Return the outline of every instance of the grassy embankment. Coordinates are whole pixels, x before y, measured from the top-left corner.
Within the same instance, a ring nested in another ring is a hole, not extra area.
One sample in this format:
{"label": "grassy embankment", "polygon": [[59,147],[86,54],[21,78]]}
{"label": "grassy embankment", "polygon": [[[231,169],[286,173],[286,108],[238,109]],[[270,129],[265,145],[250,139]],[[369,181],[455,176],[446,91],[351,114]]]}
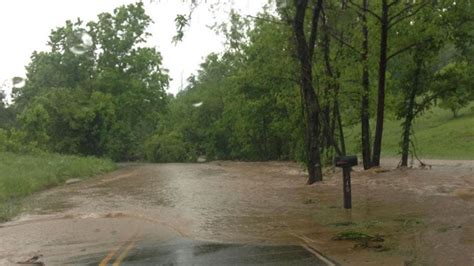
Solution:
{"label": "grassy embankment", "polygon": [[83,178],[90,177],[116,169],[115,164],[109,160],[87,157],[71,156],[52,154],[30,155],[22,155],[2,152],[0,155],[0,222],[5,221],[12,217],[19,212],[21,199],[35,192],[61,184],[70,178]]}
{"label": "grassy embankment", "polygon": [[[453,118],[451,111],[435,108],[416,119],[414,125],[414,135],[413,140],[416,146],[418,156],[425,159],[429,158],[434,159],[455,159],[474,160],[474,104],[461,110],[457,118]],[[384,124],[383,151],[383,156],[390,157],[397,157],[400,153],[399,142],[400,144],[402,130],[401,125],[401,121],[389,118]],[[357,145],[360,145],[360,126],[346,129],[347,144],[349,152],[359,154]],[[373,121],[370,126],[375,126]]]}

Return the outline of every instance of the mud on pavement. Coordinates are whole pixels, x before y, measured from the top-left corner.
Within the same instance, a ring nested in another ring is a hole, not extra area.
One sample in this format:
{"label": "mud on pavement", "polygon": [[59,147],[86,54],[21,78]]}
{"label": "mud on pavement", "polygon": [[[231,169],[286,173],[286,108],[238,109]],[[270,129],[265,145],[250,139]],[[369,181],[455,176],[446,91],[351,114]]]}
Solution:
{"label": "mud on pavement", "polygon": [[[188,243],[220,243],[224,245],[268,246],[277,245],[305,247],[322,253],[344,265],[392,265],[415,264],[444,265],[473,265],[474,243],[474,163],[469,161],[431,161],[432,168],[416,169],[395,169],[396,161],[385,160],[385,171],[364,171],[356,166],[353,173],[353,210],[349,211],[342,209],[342,191],[340,172],[328,173],[326,181],[310,186],[305,185],[305,174],[297,164],[284,162],[247,163],[241,162],[217,162],[198,164],[135,164],[99,178],[60,187],[37,194],[27,199],[24,204],[25,212],[14,220],[0,226],[0,263],[11,264],[42,254],[41,261],[51,264],[82,262],[84,258],[92,258],[97,262],[111,263],[122,257],[123,262],[131,258],[136,250],[146,250],[147,243],[173,243],[181,241]],[[302,252],[295,248],[294,253]]]}

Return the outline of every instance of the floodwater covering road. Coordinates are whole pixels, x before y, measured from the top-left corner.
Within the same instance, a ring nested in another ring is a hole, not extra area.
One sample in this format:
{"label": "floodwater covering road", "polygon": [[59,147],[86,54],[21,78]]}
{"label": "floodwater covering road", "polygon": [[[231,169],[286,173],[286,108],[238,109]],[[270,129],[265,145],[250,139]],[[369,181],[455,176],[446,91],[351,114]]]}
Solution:
{"label": "floodwater covering road", "polygon": [[[297,164],[282,162],[253,163],[233,162],[213,162],[200,164],[133,164],[107,175],[71,185],[67,185],[36,194],[25,201],[25,213],[15,220],[0,226],[0,264],[14,264],[32,259],[50,265],[70,264],[109,265],[140,265],[144,264],[205,265],[251,264],[286,265],[331,265],[331,259],[345,265],[399,265],[405,263],[427,263],[431,265],[472,265],[474,250],[474,205],[474,179],[472,162],[451,163],[430,169],[379,171],[362,171],[356,167],[353,176],[353,211],[347,211],[342,208],[340,173],[331,174],[327,180],[317,185],[305,186],[305,174]],[[385,242],[379,243],[334,240],[338,233],[348,231],[380,236]],[[318,250],[332,259],[321,256]]]}

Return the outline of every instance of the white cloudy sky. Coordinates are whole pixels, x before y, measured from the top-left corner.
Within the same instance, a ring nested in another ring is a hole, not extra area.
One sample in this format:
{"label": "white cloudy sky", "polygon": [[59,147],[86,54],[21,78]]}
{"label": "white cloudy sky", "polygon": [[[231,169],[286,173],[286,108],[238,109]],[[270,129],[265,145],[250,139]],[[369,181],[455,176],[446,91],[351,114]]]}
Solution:
{"label": "white cloudy sky", "polygon": [[[6,0],[0,2],[0,83],[10,79],[15,76],[25,77],[24,66],[28,64],[31,53],[35,50],[41,51],[47,49],[46,43],[51,29],[64,25],[65,21],[69,19],[74,20],[78,17],[85,21],[94,20],[100,12],[111,12],[115,7],[125,4],[137,2],[133,0]],[[175,33],[174,19],[176,15],[189,12],[189,0],[144,0],[147,12],[155,22],[148,30],[154,35],[148,41],[148,45],[157,47],[163,55],[164,61],[164,67],[168,69],[173,80],[168,91],[175,93],[180,89],[182,75],[184,80],[192,73],[196,71],[205,56],[211,52],[218,52],[223,50],[223,40],[207,27],[217,20],[222,21],[226,19],[231,6],[239,10],[244,14],[253,15],[257,13],[268,0],[234,0],[232,4],[226,4],[217,11],[211,12],[208,5],[219,0],[202,0],[205,4],[198,7],[194,13],[191,27],[187,30],[183,42],[176,45],[172,44],[171,40]]]}

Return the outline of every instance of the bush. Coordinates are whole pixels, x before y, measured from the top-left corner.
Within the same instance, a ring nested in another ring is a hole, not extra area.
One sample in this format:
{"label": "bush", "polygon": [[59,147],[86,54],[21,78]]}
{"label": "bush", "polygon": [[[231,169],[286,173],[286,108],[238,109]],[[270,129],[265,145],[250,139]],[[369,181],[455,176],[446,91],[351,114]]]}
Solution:
{"label": "bush", "polygon": [[8,135],[6,130],[0,128],[0,152],[4,152],[7,151],[8,139]]}
{"label": "bush", "polygon": [[26,153],[30,153],[35,154],[40,153],[44,150],[41,149],[36,141],[26,141],[26,132],[12,128],[8,131],[0,128],[0,152],[5,152]]}
{"label": "bush", "polygon": [[193,154],[179,135],[174,133],[170,133],[165,135],[161,135],[157,134],[153,136],[146,142],[144,147],[146,159],[153,162],[158,162],[162,163],[171,162],[179,162],[194,161],[196,156]]}

